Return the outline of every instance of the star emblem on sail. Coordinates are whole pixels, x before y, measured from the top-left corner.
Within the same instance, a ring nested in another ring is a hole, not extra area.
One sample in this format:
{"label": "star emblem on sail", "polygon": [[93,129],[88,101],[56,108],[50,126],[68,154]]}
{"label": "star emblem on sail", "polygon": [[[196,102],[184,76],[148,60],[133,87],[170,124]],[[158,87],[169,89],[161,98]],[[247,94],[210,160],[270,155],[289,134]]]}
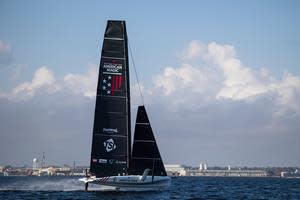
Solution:
{"label": "star emblem on sail", "polygon": [[104,146],[106,151],[109,152],[110,152],[115,149],[116,149],[116,146],[113,139],[111,138],[109,139],[104,142],[103,143]]}
{"label": "star emblem on sail", "polygon": [[102,90],[106,93],[104,94],[110,95],[114,95],[116,90],[120,90],[120,89],[122,85],[122,76],[120,75],[115,75],[107,74],[109,75],[103,74],[104,76],[102,83]]}

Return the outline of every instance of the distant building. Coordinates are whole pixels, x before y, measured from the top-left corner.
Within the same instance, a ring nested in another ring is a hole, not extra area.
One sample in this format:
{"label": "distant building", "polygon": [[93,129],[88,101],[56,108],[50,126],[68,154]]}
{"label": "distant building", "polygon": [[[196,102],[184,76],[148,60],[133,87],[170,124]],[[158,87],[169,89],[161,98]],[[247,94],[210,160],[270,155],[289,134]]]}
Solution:
{"label": "distant building", "polygon": [[175,164],[168,164],[164,165],[168,175],[171,176],[184,176],[186,175],[186,171],[184,166],[183,165]]}
{"label": "distant building", "polygon": [[38,164],[38,159],[36,158],[33,159],[33,164],[32,169],[34,170],[38,169],[39,165]]}
{"label": "distant building", "polygon": [[232,170],[229,168],[231,170],[206,170],[187,170],[186,173],[187,176],[217,176],[224,177],[228,176],[233,177],[265,177],[267,176],[267,172],[264,170]]}
{"label": "distant building", "polygon": [[200,171],[204,170],[203,169],[203,163],[200,163],[199,168]]}
{"label": "distant building", "polygon": [[207,170],[207,164],[205,163],[200,163],[199,168],[200,171],[205,170]]}
{"label": "distant building", "polygon": [[43,153],[41,164],[41,168],[45,168],[46,166],[46,158],[44,152]]}

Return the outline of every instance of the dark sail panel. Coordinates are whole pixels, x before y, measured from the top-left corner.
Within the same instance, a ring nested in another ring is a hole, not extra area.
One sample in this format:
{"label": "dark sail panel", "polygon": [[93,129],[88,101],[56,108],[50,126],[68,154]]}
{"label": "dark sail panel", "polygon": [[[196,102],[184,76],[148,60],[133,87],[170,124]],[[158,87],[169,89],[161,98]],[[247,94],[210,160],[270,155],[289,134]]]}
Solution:
{"label": "dark sail panel", "polygon": [[109,20],[106,29],[104,36],[105,37],[118,38],[122,38],[122,39],[126,38],[124,36],[124,31],[125,33],[124,29],[125,21],[113,21]]}
{"label": "dark sail panel", "polygon": [[108,21],[104,36],[104,40],[102,48],[100,65],[97,92],[95,113],[91,156],[90,165],[90,172],[94,174],[98,177],[118,175],[128,172],[131,148],[130,109],[129,75],[128,62],[127,37],[125,21]]}
{"label": "dark sail panel", "polygon": [[149,169],[151,170],[150,174],[154,173],[154,176],[167,176],[163,163],[162,159],[159,152],[154,135],[144,106],[139,106],[137,116],[135,128],[132,156],[131,158],[130,165],[129,173],[133,175],[142,175],[145,169]]}

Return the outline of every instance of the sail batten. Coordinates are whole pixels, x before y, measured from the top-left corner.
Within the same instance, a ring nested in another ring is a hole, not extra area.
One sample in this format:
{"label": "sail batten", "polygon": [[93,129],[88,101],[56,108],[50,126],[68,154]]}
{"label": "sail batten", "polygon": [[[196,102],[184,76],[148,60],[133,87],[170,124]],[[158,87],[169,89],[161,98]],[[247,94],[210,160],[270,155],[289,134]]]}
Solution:
{"label": "sail batten", "polygon": [[132,157],[132,159],[139,160],[139,159],[142,160],[163,160],[160,158],[146,157]]}
{"label": "sail batten", "polygon": [[155,142],[157,141],[151,140],[134,140],[134,143],[139,142]]}
{"label": "sail batten", "polygon": [[101,56],[101,58],[108,59],[118,59],[125,60],[125,58],[121,57],[123,58],[117,57],[113,57]]}
{"label": "sail batten", "polygon": [[103,39],[112,40],[125,40],[122,38],[112,38],[106,37]]}

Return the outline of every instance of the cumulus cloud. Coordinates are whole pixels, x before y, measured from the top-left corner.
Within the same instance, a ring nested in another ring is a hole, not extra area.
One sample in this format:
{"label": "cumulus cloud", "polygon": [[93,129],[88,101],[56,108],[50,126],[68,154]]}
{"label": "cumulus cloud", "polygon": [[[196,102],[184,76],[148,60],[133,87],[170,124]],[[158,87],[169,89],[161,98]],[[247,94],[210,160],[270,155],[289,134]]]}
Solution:
{"label": "cumulus cloud", "polygon": [[287,111],[294,111],[293,115],[294,114],[295,114],[299,115],[300,109],[300,78],[291,74],[292,73],[285,72],[283,76],[282,80],[267,85],[268,90],[274,93],[275,93],[277,98],[275,100],[278,104],[282,106],[276,113],[277,115],[281,115],[285,113]]}
{"label": "cumulus cloud", "polygon": [[10,45],[6,43],[1,40],[0,41],[0,66],[4,66],[10,64],[10,63],[12,59],[12,50]]}
{"label": "cumulus cloud", "polygon": [[[91,65],[85,74],[81,74],[69,73],[62,79],[57,80],[53,72],[46,66],[41,66],[35,71],[31,80],[22,82],[16,86],[9,92],[0,91],[0,98],[6,98],[10,100],[19,101],[27,101],[39,94],[52,95],[59,92],[67,94],[71,94],[90,98],[94,98],[96,96],[96,92],[98,75],[98,67],[95,65]],[[24,70],[24,67],[28,68],[27,65],[18,65],[15,70],[12,74],[12,80],[18,79],[21,75],[21,70]]]}
{"label": "cumulus cloud", "polygon": [[180,55],[181,58],[186,61],[192,60],[200,58],[204,58],[206,55],[207,50],[207,46],[205,44],[195,40],[192,40],[188,45],[188,47],[183,50]]}
{"label": "cumulus cloud", "polygon": [[74,93],[83,95],[83,96],[92,98],[96,96],[96,92],[98,75],[98,68],[96,65],[92,65],[85,74],[76,74],[70,73],[65,76],[64,79],[65,86]]}
{"label": "cumulus cloud", "polygon": [[[300,78],[288,72],[284,72],[282,78],[276,78],[265,68],[254,70],[244,64],[238,59],[237,54],[233,46],[229,45],[220,44],[213,42],[206,44],[194,40],[180,53],[181,63],[179,67],[167,66],[162,73],[155,75],[153,79],[153,85],[144,86],[141,82],[143,93],[150,99],[149,103],[154,102],[158,99],[165,102],[174,109],[179,108],[183,105],[190,105],[190,108],[195,108],[199,106],[203,106],[203,102],[216,102],[224,100],[239,101],[250,103],[254,103],[262,98],[268,99],[274,104],[273,115],[280,116],[286,113],[290,113],[298,115],[300,112]],[[85,74],[68,73],[62,80],[56,80],[52,71],[45,66],[38,68],[34,74],[31,81],[26,81],[18,85],[9,93],[0,92],[2,97],[7,96],[11,98],[20,99],[32,98],[38,92],[45,92],[51,94],[59,91],[66,92],[70,92],[76,95],[81,95],[85,97],[94,98],[96,94],[97,81],[98,77],[98,65],[91,65]],[[10,49],[10,47],[1,42],[2,49]],[[134,100],[139,92],[134,92]],[[133,86],[133,93],[137,87]]]}
{"label": "cumulus cloud", "polygon": [[194,67],[188,64],[183,64],[181,67],[176,69],[171,67],[166,67],[163,73],[155,77],[155,86],[157,87],[161,87],[164,91],[163,95],[169,95],[177,90],[185,89],[187,93],[192,92],[201,93],[206,91],[207,89],[208,88],[204,87],[207,83],[208,79],[208,75],[209,76],[207,72],[201,69],[194,68]]}
{"label": "cumulus cloud", "polygon": [[42,66],[35,71],[33,78],[31,81],[27,81],[20,84],[14,88],[12,92],[12,96],[16,97],[17,96],[21,96],[25,98],[34,96],[36,92],[40,90],[44,90],[50,93],[53,93],[59,89],[59,86],[55,84],[55,80],[54,75],[46,66]]}
{"label": "cumulus cloud", "polygon": [[[165,96],[181,97],[187,104],[195,99],[204,99],[215,100],[228,99],[234,101],[238,101],[253,102],[258,99],[264,97],[270,97],[269,101],[275,101],[278,107],[275,109],[277,114],[282,114],[287,111],[291,111],[300,115],[300,77],[295,76],[285,71],[281,79],[277,79],[265,68],[255,71],[245,65],[237,58],[234,46],[218,44],[214,42],[206,44],[196,41],[192,41],[185,50],[181,54],[182,62],[181,66],[176,68],[169,66],[160,74],[155,77],[155,88],[160,88]],[[174,98],[175,103],[179,98]]]}
{"label": "cumulus cloud", "polygon": [[[224,100],[239,101],[249,103],[253,103],[264,98],[274,104],[273,112],[274,116],[280,116],[287,113],[297,115],[300,113],[300,78],[288,72],[284,72],[282,78],[275,78],[270,71],[265,68],[254,70],[244,64],[238,59],[237,54],[233,46],[220,44],[213,42],[206,44],[196,41],[191,41],[187,48],[180,53],[181,63],[179,67],[167,66],[162,73],[155,75],[153,79],[153,85],[146,86],[141,83],[143,92],[149,103],[159,100],[168,104],[166,105],[174,109],[179,108],[183,105],[189,105],[192,109],[203,105],[204,102],[216,102]],[[31,81],[26,81],[16,86],[9,94],[2,92],[1,97],[8,96],[15,98],[24,99],[33,97],[38,91],[52,94],[59,91],[68,92],[90,98],[94,98],[96,94],[97,81],[98,77],[98,65],[90,65],[86,73],[82,74],[70,73],[64,76],[63,80],[56,80],[53,72],[45,66],[38,68],[34,74]],[[138,98],[137,86],[133,86],[132,89],[133,100]]]}

